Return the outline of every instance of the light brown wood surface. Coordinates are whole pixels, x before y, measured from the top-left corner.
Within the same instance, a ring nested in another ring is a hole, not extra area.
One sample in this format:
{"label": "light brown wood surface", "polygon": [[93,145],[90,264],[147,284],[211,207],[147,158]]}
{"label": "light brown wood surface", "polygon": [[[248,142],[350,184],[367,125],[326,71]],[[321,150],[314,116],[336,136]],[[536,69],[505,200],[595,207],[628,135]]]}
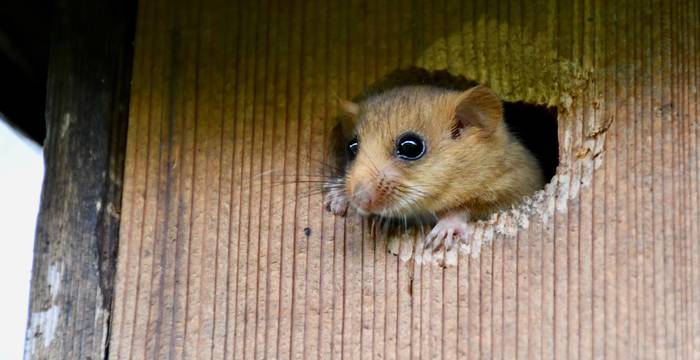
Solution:
{"label": "light brown wood surface", "polygon": [[[695,1],[329,1],[153,1],[139,3],[116,288],[111,327],[110,358],[302,359],[493,358],[505,359],[570,358],[700,358],[700,261],[698,165],[698,78],[700,5]],[[371,234],[358,218],[337,218],[323,211],[322,196],[311,192],[325,156],[338,96],[351,97],[393,70],[413,65],[432,70],[445,68],[489,86],[505,98],[559,106],[560,166],[552,183],[525,204],[474,227],[471,254],[462,253],[456,266],[445,268],[412,260],[408,241],[401,244],[402,259],[387,252],[387,241]]]}

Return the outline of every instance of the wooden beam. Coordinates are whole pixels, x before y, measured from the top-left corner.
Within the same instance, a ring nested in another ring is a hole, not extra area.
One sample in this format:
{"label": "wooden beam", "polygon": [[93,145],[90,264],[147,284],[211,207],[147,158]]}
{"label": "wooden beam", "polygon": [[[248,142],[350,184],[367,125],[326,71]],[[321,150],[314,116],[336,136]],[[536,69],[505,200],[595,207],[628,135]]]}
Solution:
{"label": "wooden beam", "polygon": [[46,168],[35,243],[29,315],[25,349],[25,359],[104,359],[107,353],[120,214],[125,142],[131,70],[134,9],[131,1],[93,1],[61,0],[56,2],[52,30],[46,116],[48,135],[44,148]]}

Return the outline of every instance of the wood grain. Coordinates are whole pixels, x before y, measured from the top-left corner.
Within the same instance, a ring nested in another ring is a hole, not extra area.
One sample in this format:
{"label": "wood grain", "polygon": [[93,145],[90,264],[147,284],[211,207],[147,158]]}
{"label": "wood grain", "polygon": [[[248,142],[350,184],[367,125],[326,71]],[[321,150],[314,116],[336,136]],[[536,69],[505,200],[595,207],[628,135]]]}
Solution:
{"label": "wood grain", "polygon": [[[695,1],[454,1],[242,1],[202,0],[198,2],[140,1],[127,151],[116,294],[110,344],[110,358],[301,358],[446,358],[687,358],[700,358],[700,275],[698,106],[699,4]],[[337,218],[322,210],[322,195],[316,191],[337,109],[336,96],[350,98],[394,70],[411,66],[447,70],[490,86],[506,100],[544,103],[559,107],[560,166],[550,185],[520,206],[474,226],[471,243],[454,266],[444,269],[413,255],[410,240],[400,243],[401,258],[390,254],[386,239],[374,235],[360,218]]]}
{"label": "wood grain", "polygon": [[[48,73],[46,117],[47,137],[44,143],[45,172],[36,234],[24,354],[24,359],[102,359],[108,354],[109,328],[115,283],[120,222],[120,215],[130,93],[132,45],[136,1],[87,3],[73,0],[58,0],[54,5],[55,20],[51,25],[51,46]],[[13,297],[23,297],[27,294],[8,294]]]}

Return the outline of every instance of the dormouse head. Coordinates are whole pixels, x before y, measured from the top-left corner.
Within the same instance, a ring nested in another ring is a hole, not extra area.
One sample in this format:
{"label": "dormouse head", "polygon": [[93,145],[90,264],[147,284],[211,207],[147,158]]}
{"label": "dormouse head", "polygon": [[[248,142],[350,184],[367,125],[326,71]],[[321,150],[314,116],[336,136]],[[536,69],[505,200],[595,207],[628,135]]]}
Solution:
{"label": "dormouse head", "polygon": [[345,191],[351,205],[362,214],[375,214],[383,217],[400,218],[406,216],[422,216],[459,206],[460,198],[455,191],[461,193],[476,189],[487,181],[492,171],[483,167],[497,154],[492,153],[505,136],[502,118],[502,101],[489,89],[480,85],[465,91],[459,91],[427,86],[406,86],[392,89],[368,98],[361,103],[341,102],[341,106],[353,121],[354,132],[344,149],[348,160],[345,175]]}

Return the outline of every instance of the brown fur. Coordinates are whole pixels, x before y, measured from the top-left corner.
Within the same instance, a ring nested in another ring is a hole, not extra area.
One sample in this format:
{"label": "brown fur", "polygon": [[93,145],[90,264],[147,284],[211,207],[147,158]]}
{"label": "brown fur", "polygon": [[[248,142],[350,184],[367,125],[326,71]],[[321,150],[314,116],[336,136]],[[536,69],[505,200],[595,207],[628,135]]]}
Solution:
{"label": "brown fur", "polygon": [[[356,159],[350,163],[344,178],[344,193],[353,205],[353,195],[358,189],[369,188],[376,190],[377,200],[370,213],[389,218],[432,216],[439,217],[453,211],[466,211],[470,218],[480,218],[515,203],[543,186],[544,179],[538,162],[524,146],[510,134],[502,118],[502,103],[489,88],[478,86],[463,92],[428,86],[407,86],[393,89],[369,98],[357,105],[343,104],[355,121],[355,129],[360,145]],[[393,156],[396,139],[408,130],[421,135],[426,140],[427,152],[417,161],[404,161]]]}

